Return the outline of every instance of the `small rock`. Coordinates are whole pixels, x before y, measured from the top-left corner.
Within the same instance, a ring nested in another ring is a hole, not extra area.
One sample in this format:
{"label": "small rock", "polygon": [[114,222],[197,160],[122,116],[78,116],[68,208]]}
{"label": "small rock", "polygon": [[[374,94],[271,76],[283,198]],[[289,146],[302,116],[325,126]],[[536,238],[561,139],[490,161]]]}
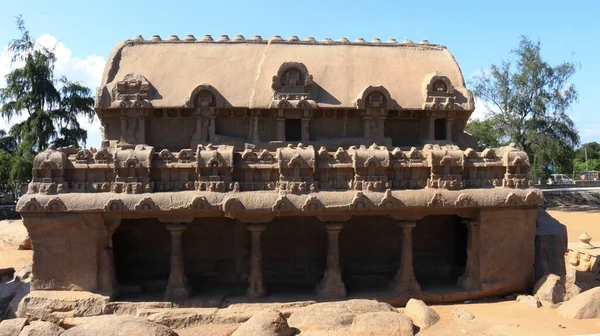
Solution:
{"label": "small rock", "polygon": [[15,273],[15,280],[18,280],[22,282],[28,282],[31,280],[32,270],[32,263],[29,263],[24,266],[23,267],[22,269]]}
{"label": "small rock", "polygon": [[27,323],[27,319],[23,318],[18,318],[16,319],[11,319],[0,322],[0,336],[18,336],[21,331]]}
{"label": "small rock", "polygon": [[559,276],[554,274],[546,274],[535,284],[533,293],[541,302],[546,301],[555,304],[562,302],[564,298],[565,294],[565,283],[563,279]]}
{"label": "small rock", "polygon": [[541,304],[537,298],[533,296],[529,295],[519,295],[516,300],[519,304],[532,308],[537,308],[541,307]]}
{"label": "small rock", "polygon": [[469,334],[468,333],[468,331],[464,329],[461,329],[461,333],[465,335]]}
{"label": "small rock", "polygon": [[294,330],[289,327],[286,319],[281,312],[271,309],[266,309],[261,312],[256,314],[238,328],[231,336],[251,336],[255,335],[268,336],[290,336],[294,334]]}
{"label": "small rock", "polygon": [[421,329],[425,329],[435,324],[440,318],[438,314],[424,303],[423,301],[415,299],[410,299],[408,302],[404,311],[407,316],[412,320],[413,324],[417,326]]}
{"label": "small rock", "polygon": [[460,308],[456,308],[452,310],[453,314],[453,315],[459,318],[467,320],[472,320],[476,317],[473,314],[466,310]]}
{"label": "small rock", "polygon": [[403,314],[395,312],[375,312],[357,315],[354,319],[350,330],[352,336],[413,336],[413,325],[411,320]]}
{"label": "small rock", "polygon": [[558,312],[564,317],[572,319],[591,319],[600,318],[600,287],[596,287],[576,296],[570,300],[564,303],[558,308]]}
{"label": "small rock", "polygon": [[567,283],[565,287],[565,292],[564,301],[567,301],[571,299],[579,294],[584,291],[577,283]]}
{"label": "small rock", "polygon": [[19,336],[60,336],[64,331],[64,329],[52,323],[43,321],[33,321],[29,323],[31,324],[25,326],[22,330]]}
{"label": "small rock", "polygon": [[87,317],[88,320],[81,324],[65,331],[61,336],[121,336],[125,335],[130,336],[177,336],[177,333],[162,325],[151,322],[141,317],[109,315]]}
{"label": "small rock", "polygon": [[28,236],[19,244],[18,249],[19,250],[30,250],[32,249],[32,245],[31,240],[29,236]]}

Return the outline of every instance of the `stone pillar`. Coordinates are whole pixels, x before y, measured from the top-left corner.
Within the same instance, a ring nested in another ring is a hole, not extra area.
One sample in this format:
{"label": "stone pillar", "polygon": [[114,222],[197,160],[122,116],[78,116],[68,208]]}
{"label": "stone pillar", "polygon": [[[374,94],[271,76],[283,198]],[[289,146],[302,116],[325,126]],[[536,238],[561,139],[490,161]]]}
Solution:
{"label": "stone pillar", "polygon": [[247,227],[251,234],[251,257],[249,283],[249,287],[246,294],[251,297],[261,297],[265,295],[265,289],[263,285],[262,268],[261,234],[265,230],[266,226],[262,224],[249,224]]}
{"label": "stone pillar", "polygon": [[276,136],[276,140],[281,141],[285,141],[285,118],[284,118],[281,117],[276,119],[277,123],[277,129]]}
{"label": "stone pillar", "polygon": [[428,130],[429,130],[428,134],[429,140],[434,141],[435,139],[435,122],[436,118],[434,117],[429,117],[428,120]]}
{"label": "stone pillar", "polygon": [[251,141],[257,142],[259,141],[258,130],[258,113],[260,113],[260,111],[253,111],[250,113],[253,113],[251,117],[250,118],[250,135],[249,137]]}
{"label": "stone pillar", "polygon": [[309,128],[309,126],[310,118],[302,118],[301,121],[301,136],[302,142],[304,142],[305,143],[310,141]]}
{"label": "stone pillar", "polygon": [[467,259],[465,273],[459,277],[457,284],[465,289],[478,289],[480,280],[479,273],[480,269],[479,264],[479,222],[474,219],[462,219],[463,223],[467,226],[468,230],[467,255]]}
{"label": "stone pillar", "polygon": [[121,122],[120,127],[121,125],[120,139],[120,143],[125,143],[127,142],[126,138],[127,134],[127,124],[128,120],[126,113],[122,111],[121,114],[120,118]]}
{"label": "stone pillar", "polygon": [[452,123],[453,119],[451,118],[447,118],[446,121],[446,140],[451,141],[452,141]]}
{"label": "stone pillar", "polygon": [[185,274],[182,247],[182,234],[186,227],[184,224],[178,223],[170,223],[165,227],[171,232],[171,262],[170,273],[165,296],[165,300],[172,301],[182,301],[189,297],[191,290],[187,283],[187,278]]}
{"label": "stone pillar", "polygon": [[145,121],[146,119],[145,112],[141,111],[139,116],[138,117],[139,124],[138,125],[138,142],[142,144],[146,144],[146,125]]}
{"label": "stone pillar", "polygon": [[320,296],[330,298],[339,298],[346,297],[347,293],[345,286],[342,279],[339,257],[339,233],[343,227],[343,223],[337,222],[332,223],[327,223],[325,226],[328,238],[327,255],[327,264],[324,276],[316,287],[317,294]]}
{"label": "stone pillar", "polygon": [[207,136],[210,138],[205,141],[215,141],[215,133],[216,135],[215,126],[215,122],[216,116],[212,115],[210,116],[209,117],[209,135]]}
{"label": "stone pillar", "polygon": [[412,237],[412,230],[416,225],[415,221],[398,221],[402,231],[401,248],[401,262],[397,273],[392,283],[392,287],[396,293],[403,294],[408,294],[418,292],[420,292],[420,286],[416,280],[414,273],[413,264]]}
{"label": "stone pillar", "polygon": [[363,138],[367,139],[371,137],[370,130],[371,126],[370,121],[371,121],[371,117],[370,116],[366,116],[364,117],[363,118],[364,125],[363,134]]}

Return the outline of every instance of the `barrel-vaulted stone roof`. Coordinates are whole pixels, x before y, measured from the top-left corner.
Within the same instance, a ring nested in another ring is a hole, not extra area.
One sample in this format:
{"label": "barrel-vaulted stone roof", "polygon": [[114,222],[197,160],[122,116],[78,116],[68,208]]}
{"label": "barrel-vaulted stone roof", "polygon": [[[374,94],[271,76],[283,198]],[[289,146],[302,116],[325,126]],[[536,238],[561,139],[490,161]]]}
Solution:
{"label": "barrel-vaulted stone roof", "polygon": [[461,71],[455,59],[446,47],[424,41],[416,43],[407,40],[401,43],[394,40],[382,42],[378,39],[368,42],[361,39],[351,43],[348,39],[315,41],[311,38],[300,40],[294,36],[286,41],[277,36],[268,40],[257,37],[246,39],[238,35],[230,40],[226,35],[214,41],[209,35],[197,40],[189,34],[182,41],[174,35],[163,41],[157,35],[146,41],[141,36],[119,43],[109,56],[98,93],[96,108],[100,110],[114,107],[117,83],[124,80],[127,75],[145,78],[149,84],[148,100],[152,107],[190,107],[191,96],[199,86],[207,84],[217,91],[224,107],[267,108],[273,107],[274,88],[274,78],[285,62],[303,63],[312,79],[310,99],[320,107],[331,108],[356,108],[370,86],[385,88],[391,100],[388,104],[388,109],[423,109],[427,99],[429,86],[436,77],[450,82],[457,107],[469,113],[474,109],[472,93],[466,89]]}

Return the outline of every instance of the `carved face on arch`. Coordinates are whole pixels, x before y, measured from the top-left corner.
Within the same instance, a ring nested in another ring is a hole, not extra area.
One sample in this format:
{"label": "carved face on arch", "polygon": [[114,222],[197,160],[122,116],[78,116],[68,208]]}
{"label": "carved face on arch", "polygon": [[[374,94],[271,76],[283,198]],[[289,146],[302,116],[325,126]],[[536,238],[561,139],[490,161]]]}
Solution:
{"label": "carved face on arch", "polygon": [[284,72],[282,76],[281,85],[284,87],[295,87],[304,86],[305,82],[305,80],[302,75],[302,74],[299,70],[294,68],[290,68]]}
{"label": "carved face on arch", "polygon": [[371,93],[367,96],[366,106],[372,108],[385,108],[387,104],[387,102],[385,96],[380,92],[376,91]]}
{"label": "carved face on arch", "polygon": [[448,87],[446,83],[442,80],[438,80],[434,82],[432,88],[434,92],[439,93],[447,93],[448,89]]}
{"label": "carved face on arch", "polygon": [[214,94],[207,90],[203,90],[205,91],[200,91],[196,96],[194,102],[195,107],[200,108],[215,107],[216,105],[216,99],[214,95]]}

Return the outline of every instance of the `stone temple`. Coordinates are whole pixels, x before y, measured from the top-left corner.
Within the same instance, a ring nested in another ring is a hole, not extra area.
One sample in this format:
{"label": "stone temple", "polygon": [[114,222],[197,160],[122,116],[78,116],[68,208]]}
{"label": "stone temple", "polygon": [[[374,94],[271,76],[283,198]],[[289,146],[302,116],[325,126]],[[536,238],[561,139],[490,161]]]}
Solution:
{"label": "stone temple", "polygon": [[475,105],[456,60],[445,46],[422,42],[323,40],[273,37],[269,40],[205,36],[199,40],[190,34],[184,38],[138,37],[119,43],[109,56],[96,99],[96,112],[102,124],[103,140],[99,149],[49,148],[35,157],[32,180],[17,207],[30,234],[34,251],[32,290],[89,291],[119,299],[155,297],[174,302],[219,291],[231,295],[257,297],[294,293],[334,298],[373,293],[380,299],[399,304],[411,296],[430,302],[453,301],[523,291],[532,285],[537,207],[543,199],[528,177],[529,160],[525,152],[511,146],[477,152],[474,138],[463,131]]}

